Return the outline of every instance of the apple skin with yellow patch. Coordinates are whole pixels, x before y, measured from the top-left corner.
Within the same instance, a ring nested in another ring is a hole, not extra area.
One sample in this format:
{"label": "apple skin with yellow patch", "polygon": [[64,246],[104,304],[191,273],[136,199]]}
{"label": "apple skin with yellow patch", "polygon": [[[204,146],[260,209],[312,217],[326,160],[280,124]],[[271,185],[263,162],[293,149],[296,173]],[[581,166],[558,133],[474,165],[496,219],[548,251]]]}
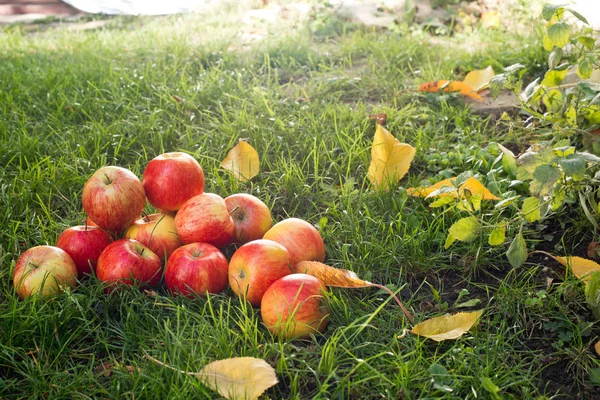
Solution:
{"label": "apple skin with yellow patch", "polygon": [[272,218],[271,213],[266,204],[256,197],[250,194],[244,193],[236,193],[225,198],[226,205],[235,225],[234,236],[237,243],[243,244],[255,240],[261,239],[266,232],[272,227]]}
{"label": "apple skin with yellow patch", "polygon": [[159,256],[164,263],[173,252],[183,244],[178,235],[176,229],[174,216],[169,214],[156,213],[144,217],[137,220],[133,225],[129,227],[125,233],[125,238],[136,240],[149,248],[154,253]]}
{"label": "apple skin with yellow patch", "polygon": [[321,235],[315,227],[306,221],[298,218],[288,218],[276,224],[265,233],[263,239],[273,240],[283,245],[289,251],[292,265],[296,265],[299,261],[316,261],[323,262],[325,259],[325,246]]}

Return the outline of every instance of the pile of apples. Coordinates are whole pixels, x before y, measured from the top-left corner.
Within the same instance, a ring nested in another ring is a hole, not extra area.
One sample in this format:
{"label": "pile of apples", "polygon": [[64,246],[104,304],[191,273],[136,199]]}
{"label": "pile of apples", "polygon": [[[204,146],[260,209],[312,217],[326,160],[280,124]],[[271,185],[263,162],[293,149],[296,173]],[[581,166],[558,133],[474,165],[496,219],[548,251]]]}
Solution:
{"label": "pile of apples", "polygon": [[[252,195],[244,193],[234,194],[224,199],[217,194],[204,192],[204,173],[198,162],[187,153],[164,153],[151,160],[146,167],[141,180],[129,170],[115,166],[102,167],[88,179],[83,188],[82,203],[88,217],[86,225],[70,227],[59,235],[56,246],[37,246],[24,251],[15,265],[13,277],[16,292],[22,299],[35,294],[49,295],[68,287],[74,288],[86,274],[93,274],[106,285],[106,292],[117,290],[119,285],[137,285],[150,288],[159,285],[162,279],[169,294],[192,297],[221,292],[230,286],[234,294],[260,309],[264,324],[273,334],[283,338],[301,338],[324,329],[327,324],[329,312],[325,298],[325,287],[321,281],[310,275],[293,273],[294,264],[304,260],[325,261],[325,246],[319,231],[308,222],[295,218],[286,219],[272,226],[271,212],[263,201]],[[221,250],[232,244],[239,245],[229,261]],[[147,200],[159,213],[141,217]]]}

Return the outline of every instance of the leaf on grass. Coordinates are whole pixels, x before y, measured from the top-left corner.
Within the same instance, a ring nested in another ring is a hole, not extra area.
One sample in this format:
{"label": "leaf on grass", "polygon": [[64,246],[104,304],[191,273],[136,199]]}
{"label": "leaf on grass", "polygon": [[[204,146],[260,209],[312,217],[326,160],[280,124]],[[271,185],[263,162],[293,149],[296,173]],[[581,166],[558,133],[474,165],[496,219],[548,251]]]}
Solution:
{"label": "leaf on grass", "polygon": [[222,168],[232,172],[235,178],[243,182],[246,182],[255,176],[259,173],[259,157],[257,151],[249,144],[240,140],[238,144],[231,149],[221,164]]}
{"label": "leaf on grass", "polygon": [[[406,189],[408,194],[417,197],[435,197],[437,196],[442,197],[451,196],[455,198],[464,197],[465,193],[465,189],[469,191],[472,196],[480,195],[483,200],[500,200],[500,198],[494,195],[474,177],[470,177],[461,185],[457,189],[455,183],[457,178],[452,178],[446,179],[428,187],[410,188]],[[433,194],[443,188],[454,188],[454,190],[448,190],[441,193]]]}
{"label": "leaf on grass", "polygon": [[480,70],[474,70],[468,73],[467,74],[462,82],[473,88],[477,92],[478,92],[488,85],[490,80],[496,75],[492,67],[488,66],[487,68]]}
{"label": "leaf on grass", "polygon": [[600,355],[600,341],[598,341],[594,346],[595,351],[597,355]]}
{"label": "leaf on grass", "polygon": [[228,400],[247,399],[256,400],[264,391],[278,383],[277,377],[274,368],[264,360],[252,357],[238,357],[225,359],[213,362],[205,366],[198,372],[190,372],[179,370],[160,361],[146,354],[145,357],[162,366],[186,375],[194,376],[202,380],[204,384]]}
{"label": "leaf on grass", "polygon": [[453,92],[457,92],[467,97],[480,101],[484,100],[471,86],[463,82],[459,81],[437,80],[439,81],[428,82],[421,84],[418,91],[425,92],[430,92],[435,93],[441,91],[448,93]]}
{"label": "leaf on grass", "polygon": [[416,151],[414,147],[408,144],[399,142],[393,135],[378,123],[374,138],[371,153],[371,163],[368,170],[367,176],[371,183],[380,188],[387,188],[391,185],[395,184],[407,174]]}
{"label": "leaf on grass", "polygon": [[461,219],[455,222],[449,229],[449,234],[453,239],[449,244],[444,248],[448,248],[452,243],[455,240],[458,240],[466,242],[470,242],[476,239],[481,229],[481,224],[478,219],[478,218],[474,216],[469,216]]}
{"label": "leaf on grass", "polygon": [[412,322],[413,318],[412,314],[408,311],[398,297],[386,286],[366,281],[359,278],[355,273],[351,271],[332,267],[320,262],[314,261],[301,261],[292,267],[293,273],[304,273],[318,278],[324,285],[328,286],[344,288],[353,288],[376,287],[385,291],[393,297],[396,302],[400,307],[408,319]]}
{"label": "leaf on grass", "polygon": [[572,272],[576,277],[585,281],[589,280],[588,275],[594,272],[600,272],[600,264],[588,259],[580,257],[574,256],[565,256],[567,257],[556,256],[546,252],[538,251],[538,252],[546,255],[554,259],[561,264],[567,268],[570,268]]}
{"label": "leaf on grass", "polygon": [[585,291],[586,301],[589,307],[596,319],[600,318],[600,272],[594,272],[588,275],[588,280],[585,286]]}
{"label": "leaf on grass", "polygon": [[503,244],[505,240],[506,230],[506,222],[502,220],[502,223],[494,228],[490,234],[488,241],[488,244],[492,246],[498,246]]}
{"label": "leaf on grass", "polygon": [[471,329],[481,316],[484,309],[471,312],[462,312],[452,315],[446,315],[430,319],[417,324],[410,332],[417,335],[426,337],[438,342],[445,340],[450,340],[459,338]]}
{"label": "leaf on grass", "polygon": [[527,246],[525,240],[520,232],[513,240],[507,251],[506,255],[512,267],[515,268],[519,267],[524,264],[528,257]]}
{"label": "leaf on grass", "polygon": [[521,211],[525,218],[529,222],[536,222],[542,218],[541,211],[541,202],[539,198],[535,197],[527,197],[523,202]]}

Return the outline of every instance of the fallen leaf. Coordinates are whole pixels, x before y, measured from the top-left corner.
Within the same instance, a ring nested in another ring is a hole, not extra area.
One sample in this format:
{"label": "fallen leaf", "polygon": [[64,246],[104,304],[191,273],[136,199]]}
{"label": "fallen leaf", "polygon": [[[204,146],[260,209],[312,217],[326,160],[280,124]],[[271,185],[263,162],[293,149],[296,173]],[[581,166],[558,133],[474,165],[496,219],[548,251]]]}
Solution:
{"label": "fallen leaf", "polygon": [[368,170],[367,176],[371,183],[380,188],[387,188],[391,185],[395,184],[407,174],[416,151],[414,147],[408,144],[399,142],[390,132],[378,124],[374,137],[371,153],[371,163]]}
{"label": "fallen leaf", "polygon": [[301,261],[292,267],[293,273],[302,273],[314,276],[327,286],[345,288],[353,288],[376,287],[385,291],[391,295],[407,317],[412,322],[414,320],[410,312],[405,307],[398,297],[386,286],[366,281],[361,279],[353,272],[348,270],[335,268],[320,262],[314,261]]}
{"label": "fallen leaf", "polygon": [[598,341],[594,346],[595,351],[597,355],[600,355],[600,341]]}
{"label": "fallen leaf", "polygon": [[420,85],[419,91],[424,92],[431,92],[435,93],[441,90],[446,93],[453,92],[457,92],[464,96],[480,101],[485,100],[479,95],[476,92],[471,86],[463,82],[459,81],[438,80],[433,82],[427,82]]}
{"label": "fallen leaf", "polygon": [[238,357],[225,359],[213,362],[207,365],[198,372],[188,372],[179,370],[160,361],[146,354],[145,357],[160,365],[184,374],[197,377],[206,385],[227,399],[231,400],[244,399],[256,399],[267,389],[278,383],[277,377],[274,369],[264,360],[252,357]]}
{"label": "fallen leaf", "polygon": [[488,66],[487,68],[480,70],[475,70],[467,73],[463,82],[471,87],[474,91],[478,92],[488,85],[490,80],[496,75],[492,67]]}
{"label": "fallen leaf", "polygon": [[600,255],[600,244],[594,241],[593,241],[588,245],[587,254],[589,258],[598,258]]}
{"label": "fallen leaf", "polygon": [[483,309],[471,312],[462,312],[452,315],[446,315],[430,319],[417,324],[410,332],[417,335],[426,337],[438,342],[445,340],[449,340],[456,339],[460,337],[470,330],[473,325],[478,321],[484,310]]}
{"label": "fallen leaf", "polygon": [[574,256],[565,256],[567,257],[556,256],[546,252],[542,251],[535,251],[538,253],[544,254],[554,259],[565,267],[570,269],[575,276],[579,279],[586,281],[589,279],[588,275],[593,272],[600,271],[600,264],[597,263],[591,260],[580,257]]}
{"label": "fallen leaf", "polygon": [[235,178],[243,182],[246,182],[255,176],[259,173],[259,157],[257,152],[249,143],[240,140],[238,144],[231,149],[221,164],[222,168],[226,169],[234,174]]}
{"label": "fallen leaf", "polygon": [[[456,178],[452,178],[446,179],[428,187],[410,188],[406,189],[408,194],[417,197],[442,197],[451,196],[455,198],[464,197],[466,189],[474,196],[479,194],[483,200],[500,200],[500,198],[494,195],[474,177],[470,177],[461,185],[457,188],[455,184]],[[443,188],[454,188],[454,190],[445,191],[441,193],[431,196],[431,194],[440,190]]]}

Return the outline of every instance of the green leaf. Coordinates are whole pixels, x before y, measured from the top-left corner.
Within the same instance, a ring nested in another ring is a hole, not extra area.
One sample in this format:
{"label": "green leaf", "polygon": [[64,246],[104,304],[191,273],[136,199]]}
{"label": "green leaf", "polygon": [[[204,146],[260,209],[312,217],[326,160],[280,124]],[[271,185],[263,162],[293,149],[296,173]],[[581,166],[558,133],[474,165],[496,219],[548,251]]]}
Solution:
{"label": "green leaf", "polygon": [[553,42],[552,42],[547,34],[545,34],[543,40],[543,46],[544,50],[548,51],[552,51],[554,47],[555,47]]}
{"label": "green leaf", "polygon": [[444,197],[440,197],[438,198],[430,204],[429,205],[430,208],[434,208],[441,207],[450,203],[454,202],[456,200],[451,196],[448,196]]}
{"label": "green leaf", "polygon": [[[554,15],[557,14],[560,9],[564,9],[565,4],[557,5],[549,4],[545,4],[542,10],[542,17],[547,21],[551,20]],[[562,13],[565,10],[561,10]]]}
{"label": "green leaf", "polygon": [[566,198],[566,192],[563,186],[559,185],[557,189],[554,191],[551,205],[551,209],[554,210],[558,210],[563,204]]}
{"label": "green leaf", "polygon": [[563,104],[563,92],[557,89],[552,89],[543,94],[542,100],[549,112],[553,113],[558,112],[562,108]]}
{"label": "green leaf", "polygon": [[494,228],[490,234],[488,241],[488,244],[492,246],[496,246],[501,245],[504,243],[505,239],[506,227],[506,223],[503,221],[502,223]]}
{"label": "green leaf", "polygon": [[577,69],[577,73],[580,78],[585,79],[589,78],[592,75],[593,71],[593,64],[589,57],[582,57],[579,61]]}
{"label": "green leaf", "polygon": [[589,23],[587,19],[581,14],[575,10],[570,8],[568,8],[568,11],[578,19],[584,23],[588,25],[589,25]]}
{"label": "green leaf", "polygon": [[562,58],[563,53],[562,48],[556,47],[555,46],[549,55],[548,59],[548,63],[549,67],[551,70],[558,66]]}
{"label": "green leaf", "polygon": [[470,216],[461,219],[455,222],[449,229],[449,233],[454,239],[466,242],[470,242],[474,240],[478,237],[479,232],[481,228],[481,224],[478,219],[474,216]]}
{"label": "green leaf", "polygon": [[572,177],[576,181],[581,181],[585,177],[586,167],[586,161],[580,157],[576,154],[573,154],[562,160],[561,159],[560,164],[566,176]]}
{"label": "green leaf", "polygon": [[596,319],[600,319],[600,272],[593,272],[588,275],[588,281],[586,282],[585,291],[586,301],[589,307]]}
{"label": "green leaf", "polygon": [[476,298],[463,302],[459,303],[454,305],[455,308],[461,308],[472,307],[477,305],[482,302],[481,301],[481,300],[477,298]]}
{"label": "green leaf", "polygon": [[452,234],[449,233],[446,239],[444,246],[445,249],[448,249],[456,240],[457,239],[453,237]]}
{"label": "green leaf", "polygon": [[483,388],[490,393],[493,399],[500,399],[499,393],[501,389],[496,385],[493,382],[490,378],[486,377],[480,377],[480,380]]}
{"label": "green leaf", "polygon": [[548,87],[553,87],[558,86],[562,83],[565,78],[567,74],[567,70],[556,70],[548,70],[545,75],[543,80],[540,84]]}
{"label": "green leaf", "polygon": [[542,216],[540,211],[541,203],[540,199],[536,197],[530,197],[525,199],[522,205],[522,209],[521,211],[527,221],[531,223],[540,220]]}
{"label": "green leaf", "polygon": [[589,370],[589,374],[588,375],[590,379],[590,382],[598,386],[599,384],[600,386],[600,368],[594,368]]}
{"label": "green leaf", "polygon": [[527,246],[521,232],[514,238],[506,254],[510,264],[515,268],[520,267],[527,259],[528,254],[527,250]]}
{"label": "green leaf", "polygon": [[517,169],[518,169],[517,163],[514,157],[504,153],[502,156],[502,166],[504,171],[512,177],[515,177],[517,173]]}
{"label": "green leaf", "polygon": [[588,36],[581,36],[577,38],[578,42],[582,44],[587,50],[593,51],[595,47],[595,42],[597,41],[593,38]]}
{"label": "green leaf", "polygon": [[570,24],[560,21],[562,22],[557,22],[550,26],[547,31],[548,37],[553,44],[558,47],[563,47],[567,44],[569,40],[570,28]]}
{"label": "green leaf", "polygon": [[547,195],[551,193],[553,186],[560,177],[560,171],[556,167],[546,164],[537,166],[533,173],[533,179],[530,185],[530,190],[531,194],[535,196],[542,197]]}

